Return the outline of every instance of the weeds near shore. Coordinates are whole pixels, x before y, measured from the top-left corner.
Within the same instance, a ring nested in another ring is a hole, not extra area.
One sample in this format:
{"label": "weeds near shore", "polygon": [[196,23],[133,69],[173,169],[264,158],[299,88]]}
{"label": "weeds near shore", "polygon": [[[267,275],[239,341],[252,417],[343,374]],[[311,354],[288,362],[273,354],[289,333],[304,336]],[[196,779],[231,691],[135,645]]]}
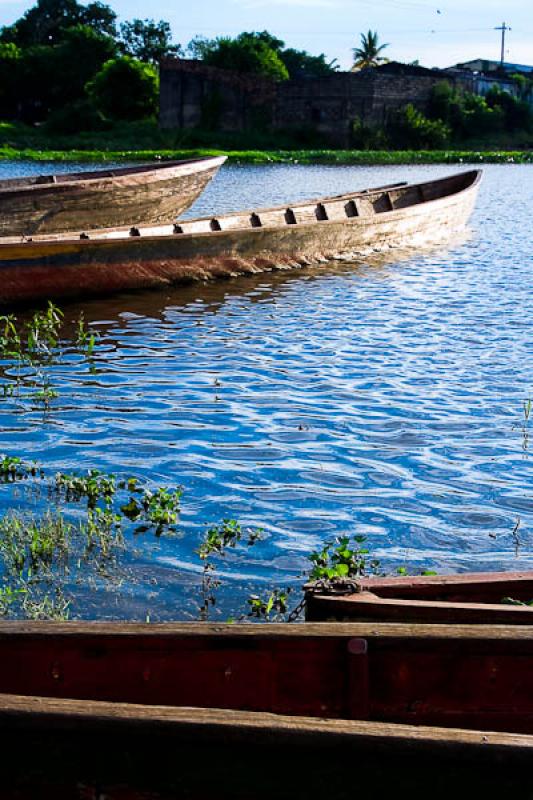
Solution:
{"label": "weeds near shore", "polygon": [[202,621],[208,621],[210,609],[217,604],[216,591],[221,584],[221,580],[216,576],[216,564],[214,558],[225,558],[229,549],[234,549],[243,539],[248,547],[252,546],[261,540],[262,529],[243,529],[237,521],[225,518],[221,524],[210,526],[207,530],[201,543],[196,552],[202,562],[201,597],[201,604],[199,608],[199,614]]}
{"label": "weeds near shore", "polygon": [[64,313],[50,301],[45,311],[37,311],[27,320],[21,321],[13,314],[0,316],[0,391],[4,398],[15,398],[26,407],[36,405],[43,410],[45,415],[50,412],[52,403],[60,394],[53,384],[51,370],[60,363],[65,355],[72,347],[82,354],[89,364],[89,371],[94,371],[93,357],[98,334],[88,329],[82,314],[77,322],[77,333],[73,345],[69,345],[61,339],[64,321]]}

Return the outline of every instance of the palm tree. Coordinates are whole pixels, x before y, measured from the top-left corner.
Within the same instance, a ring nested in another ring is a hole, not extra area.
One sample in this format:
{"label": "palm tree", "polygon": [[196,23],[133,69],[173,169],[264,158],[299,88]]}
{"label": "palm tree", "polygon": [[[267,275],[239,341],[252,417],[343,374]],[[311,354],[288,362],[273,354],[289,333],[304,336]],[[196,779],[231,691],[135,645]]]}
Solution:
{"label": "palm tree", "polygon": [[367,34],[361,34],[361,46],[353,49],[354,57],[354,63],[352,71],[363,69],[369,67],[374,67],[383,62],[388,60],[379,54],[389,45],[387,44],[378,45],[378,32],[369,30]]}

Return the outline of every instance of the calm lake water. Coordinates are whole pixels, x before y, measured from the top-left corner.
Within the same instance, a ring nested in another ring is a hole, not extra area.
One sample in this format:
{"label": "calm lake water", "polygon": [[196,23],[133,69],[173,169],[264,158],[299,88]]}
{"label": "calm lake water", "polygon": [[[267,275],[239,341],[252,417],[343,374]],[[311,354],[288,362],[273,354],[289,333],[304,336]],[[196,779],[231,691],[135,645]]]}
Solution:
{"label": "calm lake water", "polygon": [[[264,529],[265,541],[253,548],[236,548],[223,566],[220,615],[240,609],[248,593],[294,583],[306,565],[306,553],[339,534],[366,533],[370,550],[386,567],[433,568],[439,571],[533,568],[533,418],[528,451],[523,402],[533,396],[533,166],[488,165],[468,235],[443,247],[368,261],[248,277],[222,283],[115,297],[66,307],[66,318],[75,319],[81,310],[100,333],[92,375],[73,358],[54,368],[54,384],[60,393],[47,416],[7,398],[0,402],[0,451],[40,461],[50,472],[99,468],[122,476],[135,475],[154,486],[184,486],[181,521],[175,536],[128,535],[127,576],[119,589],[74,587],[80,598],[76,613],[87,617],[188,618],[197,614],[200,563],[194,552],[207,525],[229,518]],[[273,204],[395,181],[431,178],[457,171],[457,166],[339,167],[277,166],[225,166],[192,211],[197,214]],[[39,504],[19,487],[0,486],[1,509]],[[52,170],[52,166],[0,163],[0,177]]]}

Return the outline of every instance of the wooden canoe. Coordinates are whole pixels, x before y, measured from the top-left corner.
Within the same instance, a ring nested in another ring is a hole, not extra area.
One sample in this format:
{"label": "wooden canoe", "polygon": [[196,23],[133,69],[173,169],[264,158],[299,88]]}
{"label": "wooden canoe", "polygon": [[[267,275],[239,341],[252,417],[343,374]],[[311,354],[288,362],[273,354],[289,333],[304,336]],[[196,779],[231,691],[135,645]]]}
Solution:
{"label": "wooden canoe", "polygon": [[132,225],[142,220],[146,223],[172,222],[193,203],[226,159],[222,157],[163,162],[144,165],[52,175],[46,175],[0,180],[0,236],[32,236],[37,233],[46,234],[79,229],[86,230],[105,227]]}
{"label": "wooden canoe", "polygon": [[368,624],[234,625],[187,624],[41,623],[0,623],[0,720],[3,797],[171,798],[244,797],[306,797],[313,790],[337,799],[359,796],[382,798],[386,789],[401,797],[433,779],[432,796],[458,796],[462,786],[492,791],[533,789],[533,627]]}
{"label": "wooden canoe", "polygon": [[29,241],[14,237],[0,238],[0,303],[26,302],[44,299],[102,294],[125,290],[163,287],[171,284],[302,266],[334,259],[347,259],[396,247],[410,247],[450,235],[465,225],[475,201],[481,175],[477,169],[441,179],[413,185],[401,184],[275,208],[183,221],[175,225],[107,229],[87,233],[79,228],[67,234],[34,237]]}
{"label": "wooden canoe", "polygon": [[364,577],[347,582],[344,588],[331,585],[330,591],[326,591],[318,584],[309,586],[306,593],[306,619],[312,621],[337,620],[367,622],[449,623],[456,624],[508,624],[533,625],[533,606],[525,605],[533,600],[533,572],[500,572],[496,573],[470,573],[428,576],[382,577]]}

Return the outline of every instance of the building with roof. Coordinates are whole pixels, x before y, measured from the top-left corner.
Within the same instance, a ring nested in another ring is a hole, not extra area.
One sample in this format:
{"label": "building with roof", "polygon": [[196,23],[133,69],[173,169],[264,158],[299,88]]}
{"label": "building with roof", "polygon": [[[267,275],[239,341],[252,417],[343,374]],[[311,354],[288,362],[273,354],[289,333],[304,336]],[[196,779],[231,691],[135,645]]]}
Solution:
{"label": "building with roof", "polygon": [[500,61],[495,61],[483,59],[476,59],[465,62],[462,62],[449,69],[456,69],[465,70],[473,72],[491,73],[498,72],[504,72],[510,74],[517,73],[527,75],[533,73],[533,66],[517,64],[508,62],[501,63]]}

